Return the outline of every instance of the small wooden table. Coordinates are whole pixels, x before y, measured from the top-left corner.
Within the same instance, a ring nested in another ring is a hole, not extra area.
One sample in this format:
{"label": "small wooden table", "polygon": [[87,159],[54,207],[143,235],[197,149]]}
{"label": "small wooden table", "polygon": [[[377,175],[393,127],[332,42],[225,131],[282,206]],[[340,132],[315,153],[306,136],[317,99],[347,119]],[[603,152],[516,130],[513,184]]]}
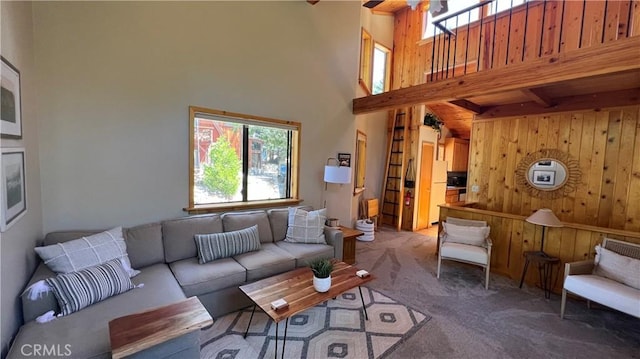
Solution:
{"label": "small wooden table", "polygon": [[541,251],[527,251],[523,253],[525,258],[525,262],[519,287],[521,289],[530,262],[538,263],[538,268],[540,284],[545,293],[545,298],[548,299],[550,298],[552,282],[552,266],[557,264],[561,261],[559,258],[550,256]]}
{"label": "small wooden table", "polygon": [[[358,287],[366,320],[368,317],[360,286],[376,278],[371,274],[365,278],[361,278],[355,275],[358,269],[343,262],[334,262],[334,269],[331,275],[332,280],[330,290],[324,293],[316,292],[313,286],[313,275],[309,267],[300,268],[238,287],[254,302],[253,310],[244,335],[246,339],[256,307],[259,306],[276,324],[275,357],[277,358],[278,324],[281,320],[286,320],[283,342],[283,359],[289,317],[299,313],[337,296],[353,288]],[[271,302],[282,298],[290,305],[286,308],[276,311],[271,308]]]}
{"label": "small wooden table", "polygon": [[116,359],[131,355],[156,345],[189,333],[212,324],[213,319],[201,303],[197,297],[191,297],[185,300],[169,305],[117,318],[109,322],[109,328],[112,353],[112,358]]}
{"label": "small wooden table", "polygon": [[343,261],[348,264],[355,264],[356,250],[356,237],[360,236],[364,234],[362,231],[342,226],[339,226],[339,228],[343,233]]}

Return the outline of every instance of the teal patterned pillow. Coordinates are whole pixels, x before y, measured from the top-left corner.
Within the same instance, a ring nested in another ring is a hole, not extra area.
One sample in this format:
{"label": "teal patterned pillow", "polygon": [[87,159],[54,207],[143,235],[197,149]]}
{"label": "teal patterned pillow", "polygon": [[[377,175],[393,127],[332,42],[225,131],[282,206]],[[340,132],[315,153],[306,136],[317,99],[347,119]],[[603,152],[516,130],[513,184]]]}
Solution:
{"label": "teal patterned pillow", "polygon": [[202,264],[221,258],[225,258],[244,253],[258,250],[261,248],[258,231],[258,225],[253,226],[245,229],[235,231],[209,234],[198,234],[194,236],[198,252],[199,263]]}
{"label": "teal patterned pillow", "polygon": [[45,281],[51,288],[60,306],[62,316],[67,315],[110,297],[127,291],[135,287],[131,281],[129,275],[122,265],[119,259],[114,259],[105,263],[78,271],[65,274],[60,274],[55,277],[47,278]]}

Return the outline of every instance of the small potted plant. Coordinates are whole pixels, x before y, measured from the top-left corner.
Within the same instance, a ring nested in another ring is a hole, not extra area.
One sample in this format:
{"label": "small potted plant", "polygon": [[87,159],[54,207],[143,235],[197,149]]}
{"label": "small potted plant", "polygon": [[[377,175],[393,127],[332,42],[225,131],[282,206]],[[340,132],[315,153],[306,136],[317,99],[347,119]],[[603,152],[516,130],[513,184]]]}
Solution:
{"label": "small potted plant", "polygon": [[333,264],[330,259],[323,258],[319,258],[310,262],[309,266],[313,273],[313,284],[316,291],[321,292],[326,292],[330,289],[331,285],[331,273],[333,269]]}

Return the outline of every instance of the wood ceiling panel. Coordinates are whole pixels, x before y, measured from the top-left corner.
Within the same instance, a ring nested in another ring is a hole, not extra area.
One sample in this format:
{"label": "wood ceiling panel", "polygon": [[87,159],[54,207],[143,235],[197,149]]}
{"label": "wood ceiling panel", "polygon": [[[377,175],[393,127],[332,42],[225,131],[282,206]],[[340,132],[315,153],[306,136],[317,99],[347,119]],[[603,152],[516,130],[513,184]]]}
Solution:
{"label": "wood ceiling panel", "polygon": [[474,114],[454,105],[446,103],[436,103],[434,104],[430,104],[428,107],[444,124],[452,133],[454,137],[466,139],[470,138],[471,125]]}

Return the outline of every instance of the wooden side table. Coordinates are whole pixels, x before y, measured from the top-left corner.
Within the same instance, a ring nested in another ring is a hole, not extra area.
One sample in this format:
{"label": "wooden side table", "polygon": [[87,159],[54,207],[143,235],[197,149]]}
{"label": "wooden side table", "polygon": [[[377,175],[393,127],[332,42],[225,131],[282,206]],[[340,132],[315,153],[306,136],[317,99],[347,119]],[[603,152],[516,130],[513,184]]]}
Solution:
{"label": "wooden side table", "polygon": [[342,226],[339,226],[339,228],[343,233],[343,239],[344,237],[343,246],[343,262],[350,264],[355,264],[356,246],[356,237],[365,234],[362,231]]}
{"label": "wooden side table", "polygon": [[552,266],[560,263],[560,258],[550,256],[541,251],[524,251],[525,262],[519,287],[521,289],[530,262],[535,262],[538,266],[540,284],[544,291],[546,300],[550,298],[552,282]]}
{"label": "wooden side table", "polygon": [[112,359],[118,359],[131,355],[178,337],[211,325],[214,321],[197,297],[191,297],[180,302],[138,313],[129,315],[114,319],[109,322],[109,328],[112,353]]}

